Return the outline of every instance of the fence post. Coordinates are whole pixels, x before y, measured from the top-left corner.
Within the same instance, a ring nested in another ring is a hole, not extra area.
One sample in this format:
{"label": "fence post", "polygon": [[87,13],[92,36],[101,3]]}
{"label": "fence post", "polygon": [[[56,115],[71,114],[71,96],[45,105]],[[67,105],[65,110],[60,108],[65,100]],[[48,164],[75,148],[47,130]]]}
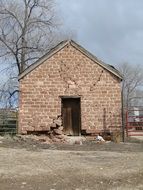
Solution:
{"label": "fence post", "polygon": [[128,110],[126,110],[126,132],[128,138]]}
{"label": "fence post", "polygon": [[122,111],[121,109],[122,119],[122,141],[125,142],[125,121],[124,108],[122,104]]}
{"label": "fence post", "polygon": [[16,135],[18,132],[18,111],[16,111]]}
{"label": "fence post", "polygon": [[[122,83],[121,99],[121,103],[122,109],[121,108],[122,120],[122,139],[124,143],[125,141],[125,121],[124,108],[124,88]],[[123,78],[123,80],[124,80],[124,79]]]}

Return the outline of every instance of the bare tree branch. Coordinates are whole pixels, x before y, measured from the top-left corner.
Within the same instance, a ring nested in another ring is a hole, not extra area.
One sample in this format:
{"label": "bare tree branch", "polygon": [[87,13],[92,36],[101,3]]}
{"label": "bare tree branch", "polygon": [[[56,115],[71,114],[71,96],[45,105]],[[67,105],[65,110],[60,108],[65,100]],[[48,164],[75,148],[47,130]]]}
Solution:
{"label": "bare tree branch", "polygon": [[127,63],[124,63],[119,66],[119,69],[123,76],[123,83],[122,81],[123,88],[124,104],[125,107],[127,108],[133,104],[133,100],[142,99],[139,97],[142,97],[143,99],[143,96],[139,96],[138,93],[142,91],[143,83],[143,69],[139,66],[132,66]]}
{"label": "bare tree branch", "polygon": [[[12,1],[14,2],[1,0],[3,6],[0,9],[0,45],[2,48],[3,52],[0,57],[11,55],[15,58],[15,62],[20,74],[24,70],[30,61],[35,60],[36,56],[38,58],[44,54],[46,49],[49,49],[49,41],[46,39],[50,39],[48,36],[49,32],[52,37],[52,28],[57,25],[54,15],[53,4],[53,0],[26,0]],[[44,43],[46,48],[42,47]]]}

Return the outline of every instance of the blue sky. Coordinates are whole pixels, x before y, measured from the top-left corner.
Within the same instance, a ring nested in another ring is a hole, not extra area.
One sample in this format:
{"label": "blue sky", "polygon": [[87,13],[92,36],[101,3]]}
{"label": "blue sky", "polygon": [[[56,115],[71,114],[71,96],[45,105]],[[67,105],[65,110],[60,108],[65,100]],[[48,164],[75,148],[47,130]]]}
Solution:
{"label": "blue sky", "polygon": [[57,0],[57,8],[62,19],[63,25],[65,30],[73,32],[76,40],[79,43],[99,58],[108,63],[114,65],[119,64],[123,62],[127,62],[131,64],[142,64],[143,60],[143,0]]}

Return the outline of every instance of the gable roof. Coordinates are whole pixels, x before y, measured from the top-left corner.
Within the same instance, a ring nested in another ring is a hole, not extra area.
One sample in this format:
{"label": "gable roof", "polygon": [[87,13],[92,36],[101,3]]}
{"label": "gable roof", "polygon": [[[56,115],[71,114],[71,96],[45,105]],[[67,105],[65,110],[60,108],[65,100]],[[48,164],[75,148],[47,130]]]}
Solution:
{"label": "gable roof", "polygon": [[113,65],[106,64],[100,60],[95,56],[89,52],[81,46],[74,41],[72,40],[69,41],[67,40],[65,41],[63,41],[53,48],[47,53],[40,58],[34,63],[27,68],[18,76],[18,80],[22,79],[24,77],[36,68],[43,63],[48,59],[51,57],[66,46],[69,45],[73,46],[75,48],[86,56],[97,64],[99,65],[117,77],[122,80],[123,77],[122,76],[119,71],[112,66]]}

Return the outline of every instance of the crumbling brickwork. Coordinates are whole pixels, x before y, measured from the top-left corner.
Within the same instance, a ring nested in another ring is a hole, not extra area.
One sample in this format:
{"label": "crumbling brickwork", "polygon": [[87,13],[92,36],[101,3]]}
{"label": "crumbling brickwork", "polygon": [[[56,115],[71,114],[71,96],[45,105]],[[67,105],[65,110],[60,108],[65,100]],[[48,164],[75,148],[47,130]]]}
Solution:
{"label": "crumbling brickwork", "polygon": [[61,115],[61,96],[77,96],[81,97],[81,130],[84,130],[88,132],[93,131],[99,131],[104,129],[108,129],[112,130],[113,127],[117,127],[121,126],[121,93],[120,84],[121,80],[115,75],[96,63],[77,49],[69,44],[41,64],[21,79],[20,80],[19,123],[19,133],[25,134],[29,131],[45,131],[49,130],[51,125],[56,118]]}

